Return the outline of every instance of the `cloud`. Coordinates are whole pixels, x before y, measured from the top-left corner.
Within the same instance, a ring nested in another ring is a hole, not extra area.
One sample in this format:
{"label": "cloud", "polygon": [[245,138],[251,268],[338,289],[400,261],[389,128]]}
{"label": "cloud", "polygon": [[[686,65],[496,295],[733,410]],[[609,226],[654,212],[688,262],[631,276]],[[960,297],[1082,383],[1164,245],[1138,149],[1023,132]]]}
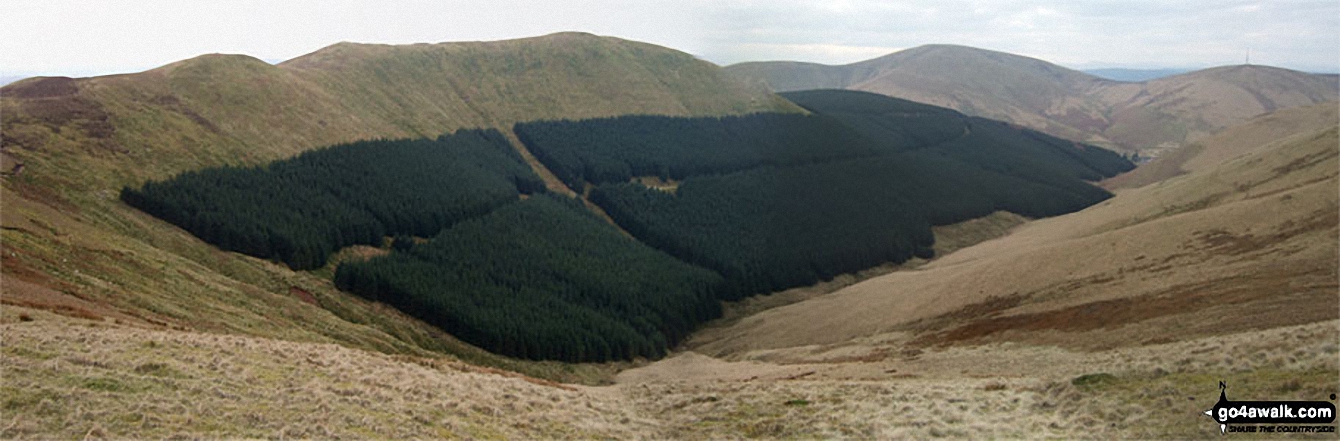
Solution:
{"label": "cloud", "polygon": [[846,1],[838,7],[816,7],[809,1],[779,0],[740,7],[724,2],[706,15],[714,19],[706,58],[725,64],[749,60],[755,49],[777,58],[834,63],[857,62],[862,55],[854,51],[843,57],[836,51],[818,54],[811,47],[909,47],[934,43],[960,44],[1027,55],[1069,65],[1105,65],[1197,67],[1239,63],[1249,47],[1258,61],[1295,68],[1336,70],[1340,61],[1340,1],[1192,1],[1172,2],[1145,0],[1058,2],[1034,0],[973,1],[969,0],[905,0],[891,4],[881,1]]}
{"label": "cloud", "polygon": [[1340,62],[1340,3],[1333,0],[1259,1],[1237,0],[1120,0],[1053,1],[1031,0],[903,0],[899,1],[851,0],[820,2],[793,0],[660,0],[633,2],[606,0],[543,2],[511,0],[408,0],[389,2],[366,0],[197,0],[188,2],[35,0],[8,0],[0,24],[0,70],[13,73],[89,74],[146,69],[208,52],[243,53],[265,59],[288,59],[340,41],[400,44],[407,43],[518,38],[568,30],[589,32],[649,42],[686,51],[718,64],[775,59],[844,64],[874,57],[899,49],[934,43],[958,44],[1016,53],[1072,66],[1197,67],[1239,63],[1249,48],[1254,62],[1311,70],[1338,70]]}
{"label": "cloud", "polygon": [[896,52],[906,48],[882,46],[867,46],[832,44],[784,44],[762,43],[744,43],[736,45],[731,45],[727,50],[736,52],[730,53],[719,51],[714,55],[749,60],[777,60],[781,59],[798,60],[827,64],[843,64],[853,60],[862,60],[874,58]]}

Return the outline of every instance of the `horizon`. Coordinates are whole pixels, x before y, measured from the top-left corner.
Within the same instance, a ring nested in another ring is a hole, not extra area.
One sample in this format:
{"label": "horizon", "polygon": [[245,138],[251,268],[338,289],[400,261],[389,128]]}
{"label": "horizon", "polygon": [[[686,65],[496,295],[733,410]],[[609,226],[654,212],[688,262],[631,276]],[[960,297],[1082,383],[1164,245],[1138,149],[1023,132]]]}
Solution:
{"label": "horizon", "polygon": [[[1329,69],[1305,69],[1260,63],[1244,63],[1212,65],[1154,65],[1126,64],[1107,62],[1093,62],[1073,64],[1065,64],[1042,58],[989,48],[948,43],[925,43],[865,58],[835,63],[826,63],[819,61],[792,59],[770,59],[748,60],[725,64],[705,58],[701,55],[689,53],[695,57],[723,67],[735,64],[754,62],[771,62],[776,61],[812,63],[836,66],[856,63],[923,46],[940,45],[955,45],[1037,59],[1071,69],[1099,76],[1095,71],[1114,70],[1143,72],[1168,71],[1168,76],[1222,67],[1251,65],[1281,68],[1314,74],[1336,75],[1340,73],[1340,66]],[[61,77],[84,78],[101,76],[139,73],[184,60],[212,54],[241,55],[256,58],[269,64],[275,65],[316,52],[336,44],[351,42],[341,41],[331,43],[318,49],[288,58],[262,58],[253,54],[222,52],[205,52],[157,65],[116,69],[74,68],[61,72],[46,72],[5,70],[0,72],[0,86],[24,79],[36,77]],[[398,43],[392,45],[434,44],[476,41],[496,41],[540,37],[551,34],[526,36],[496,40],[474,40]],[[615,35],[598,35],[604,37],[610,37],[633,40]],[[389,44],[370,42],[352,42],[356,44]],[[556,33],[583,31],[560,31]],[[675,50],[681,49],[668,47]]]}
{"label": "horizon", "polygon": [[138,72],[208,53],[242,54],[269,61],[291,59],[342,41],[378,44],[401,44],[516,39],[567,31],[583,32],[645,42],[682,51],[722,66],[749,61],[797,61],[836,65],[852,63],[927,44],[955,44],[1036,58],[1077,70],[1108,68],[1191,70],[1241,64],[1249,50],[1254,64],[1317,73],[1340,73],[1340,3],[1329,1],[1262,2],[1209,0],[1173,5],[1150,2],[1088,2],[1081,4],[1035,0],[1000,2],[914,0],[893,5],[871,0],[856,0],[820,5],[803,2],[715,2],[702,0],[652,1],[629,5],[603,0],[535,4],[514,0],[483,2],[463,1],[398,3],[391,6],[356,0],[331,5],[317,2],[207,1],[182,4],[121,0],[89,4],[68,0],[19,0],[7,10],[5,26],[0,26],[0,76],[92,76]]}

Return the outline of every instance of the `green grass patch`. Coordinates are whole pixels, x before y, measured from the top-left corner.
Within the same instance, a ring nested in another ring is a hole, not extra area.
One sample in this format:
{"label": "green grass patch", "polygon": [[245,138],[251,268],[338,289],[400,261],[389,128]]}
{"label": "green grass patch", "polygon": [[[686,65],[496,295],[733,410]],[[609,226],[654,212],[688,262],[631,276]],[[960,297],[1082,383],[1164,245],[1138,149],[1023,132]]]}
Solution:
{"label": "green grass patch", "polygon": [[83,388],[96,391],[118,393],[135,392],[134,388],[116,379],[104,377],[97,377],[84,379],[79,385]]}
{"label": "green grass patch", "polygon": [[163,363],[145,363],[138,366],[134,369],[136,373],[157,377],[170,378],[181,378],[185,377],[182,373]]}
{"label": "green grass patch", "polygon": [[3,398],[3,408],[6,412],[15,411],[28,408],[36,405],[45,400],[57,401],[61,398],[57,393],[44,389],[33,390],[29,389],[23,389],[12,387],[0,387],[0,394]]}
{"label": "green grass patch", "polygon": [[1110,383],[1116,380],[1115,375],[1104,373],[1097,373],[1095,374],[1086,374],[1072,379],[1071,384],[1078,387],[1086,389],[1092,389],[1099,388],[1105,384]]}
{"label": "green grass patch", "polygon": [[26,348],[22,347],[8,346],[0,349],[0,352],[6,356],[17,357],[41,360],[46,360],[54,357],[54,355]]}

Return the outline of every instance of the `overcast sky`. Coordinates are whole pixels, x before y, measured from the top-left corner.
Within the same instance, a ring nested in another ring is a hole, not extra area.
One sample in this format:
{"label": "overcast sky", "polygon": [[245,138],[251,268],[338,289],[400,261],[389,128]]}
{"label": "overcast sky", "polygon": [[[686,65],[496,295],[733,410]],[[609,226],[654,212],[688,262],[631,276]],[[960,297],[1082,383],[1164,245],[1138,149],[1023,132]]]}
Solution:
{"label": "overcast sky", "polygon": [[1213,1],[1091,0],[1054,1],[1022,0],[801,1],[797,0],[740,1],[716,0],[634,1],[380,1],[250,0],[128,1],[6,0],[0,7],[0,74],[89,75],[138,71],[206,53],[241,53],[272,61],[289,59],[340,41],[400,44],[404,43],[503,39],[541,35],[559,31],[581,31],[655,43],[688,52],[718,64],[765,60],[795,60],[834,64],[849,63],[924,44],[953,43],[1031,56],[1071,67],[1197,68],[1242,63],[1249,49],[1252,62],[1303,70],[1335,72],[1340,69],[1340,0]]}

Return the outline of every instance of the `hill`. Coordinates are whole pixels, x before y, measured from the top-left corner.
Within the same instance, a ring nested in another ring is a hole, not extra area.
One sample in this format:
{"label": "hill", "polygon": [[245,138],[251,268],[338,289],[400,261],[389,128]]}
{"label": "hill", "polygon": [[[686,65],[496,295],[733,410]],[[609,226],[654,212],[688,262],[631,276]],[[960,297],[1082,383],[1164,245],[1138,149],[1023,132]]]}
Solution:
{"label": "hill", "polygon": [[1154,155],[1260,114],[1281,108],[1340,99],[1340,86],[1333,77],[1260,66],[1238,66],[1209,69],[1138,83],[1126,83],[1104,79],[1039,60],[1005,53],[952,45],[927,45],[852,64],[836,66],[790,62],[749,62],[726,67],[731,73],[761,81],[779,92],[827,88],[839,88],[867,91],[955,109],[968,114],[1012,122],[1065,138],[1088,142],[1123,151]]}
{"label": "hill", "polygon": [[[512,131],[548,169],[642,243],[621,236],[618,231],[566,198],[543,195],[545,186],[498,130],[463,130],[434,139],[365,141],[318,149],[259,167],[208,168],[122,190],[121,200],[221,248],[307,270],[327,266],[330,255],[352,246],[377,247],[393,236],[388,256],[339,263],[333,278],[341,289],[393,306],[487,350],[520,358],[595,361],[659,356],[703,322],[720,315],[718,301],[768,293],[932,254],[933,229],[1004,211],[1044,218],[1079,210],[1111,196],[1090,183],[1133,167],[1115,153],[943,109],[868,93],[836,90],[787,95],[814,113],[691,118],[641,115],[583,120],[518,123]],[[677,182],[673,195],[638,181],[649,177]]]}
{"label": "hill", "polygon": [[[460,128],[493,127],[508,135],[514,121],[644,114],[699,116],[800,109],[762,88],[747,86],[688,54],[648,44],[585,34],[566,33],[511,41],[390,46],[341,43],[275,66],[244,55],[206,55],[135,74],[88,78],[30,78],[0,88],[0,157],[3,161],[2,263],[5,306],[38,309],[128,325],[251,335],[299,341],[334,342],[358,348],[421,355],[451,353],[470,361],[556,377],[581,380],[591,369],[521,362],[488,354],[390,308],[337,290],[330,281],[332,267],[297,273],[280,264],[220,250],[171,225],[147,216],[117,200],[120,189],[208,167],[260,165],[322,146],[377,138],[432,137]],[[349,249],[342,257],[382,253],[378,248],[366,246]]]}
{"label": "hill", "polygon": [[1339,96],[1337,90],[1340,84],[1332,77],[1265,66],[1244,65],[1213,68],[1158,79],[1136,85],[1130,84],[1111,85],[1091,92],[1108,105],[1108,122],[1102,133],[1104,137],[1126,145],[1147,146],[1146,150],[1165,151],[1197,140],[1248,119],[1280,109],[1335,101]]}
{"label": "hill", "polygon": [[6,155],[25,164],[25,173],[41,178],[60,174],[59,167],[89,171],[60,177],[82,189],[115,188],[206,166],[262,163],[316,147],[369,138],[432,137],[461,128],[508,128],[512,123],[539,119],[588,118],[627,114],[714,115],[795,109],[761,88],[747,86],[722,73],[716,66],[674,50],[643,43],[579,33],[562,33],[549,36],[494,42],[424,44],[397,46],[342,43],[275,65],[244,55],[205,55],[136,74],[88,78],[30,78],[2,88]]}
{"label": "hill", "polygon": [[1111,189],[1136,188],[1166,180],[1191,172],[1207,170],[1229,159],[1299,137],[1307,136],[1315,130],[1336,124],[1340,119],[1335,106],[1321,105],[1290,108],[1273,112],[1254,119],[1250,124],[1241,124],[1222,131],[1215,135],[1158,158],[1130,172],[1103,181],[1103,187]]}
{"label": "hill", "polygon": [[[1004,238],[974,246],[917,269],[872,279],[813,301],[772,310],[744,319],[728,331],[703,336],[698,350],[734,358],[778,357],[776,349],[828,345],[843,346],[881,336],[911,347],[1004,341],[1027,342],[1090,350],[1183,340],[1238,330],[1255,330],[1335,319],[1337,222],[1337,115],[1335,107],[1326,104],[1267,115],[1203,141],[1198,155],[1184,159],[1190,173],[1118,193],[1114,198],[1075,214],[1031,223]],[[1246,146],[1235,136],[1250,132],[1282,134],[1279,138],[1261,137]]]}
{"label": "hill", "polygon": [[[0,392],[15,421],[0,430],[0,436],[213,437],[468,437],[537,438],[906,437],[1206,438],[1219,436],[1219,428],[1199,414],[1216,400],[1219,380],[1228,382],[1231,397],[1316,401],[1336,390],[1338,320],[1335,313],[1337,137],[1334,108],[1321,106],[1260,118],[1228,133],[1286,133],[1290,136],[1220,149],[1235,139],[1208,139],[1185,175],[1127,191],[1083,212],[1026,224],[1004,238],[967,248],[912,271],[899,272],[710,329],[673,357],[623,371],[613,385],[595,387],[558,384],[447,360],[370,352],[303,338],[274,339],[93,321],[11,304],[0,311],[6,383]],[[276,295],[265,300],[289,305]]]}

